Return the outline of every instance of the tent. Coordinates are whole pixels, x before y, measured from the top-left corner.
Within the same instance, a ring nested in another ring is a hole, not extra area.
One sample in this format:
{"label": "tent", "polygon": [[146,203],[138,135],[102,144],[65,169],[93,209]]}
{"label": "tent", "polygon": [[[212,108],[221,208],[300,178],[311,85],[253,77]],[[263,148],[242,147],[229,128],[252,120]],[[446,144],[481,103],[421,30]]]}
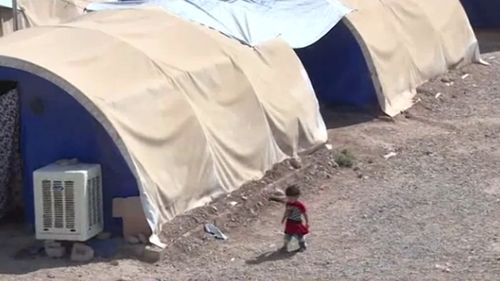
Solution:
{"label": "tent", "polygon": [[335,27],[324,37],[313,45],[297,51],[307,70],[320,99],[337,103],[361,106],[371,104],[375,99],[386,114],[393,116],[412,106],[416,88],[425,82],[452,69],[480,60],[478,43],[465,13],[458,0],[444,0],[440,1],[428,0],[383,0],[379,1],[363,0],[342,0],[346,5],[354,9]]}
{"label": "tent", "polygon": [[[19,12],[18,20],[20,29],[44,25],[50,25],[65,22],[84,14],[85,6],[90,2],[87,0],[17,0]],[[0,36],[3,36],[12,32],[13,32],[13,23],[12,0],[0,0]]]}
{"label": "tent", "polygon": [[500,1],[496,0],[460,0],[466,11],[473,27],[482,28],[500,28]]}
{"label": "tent", "polygon": [[24,173],[24,196],[28,222],[33,222],[33,200],[32,171],[60,159],[77,157],[82,162],[101,163],[103,172],[105,227],[113,232],[118,227],[111,214],[113,198],[140,196],[146,218],[153,233],[151,241],[160,244],[157,234],[161,232],[162,225],[176,215],[207,202],[213,197],[234,190],[247,181],[259,178],[276,163],[323,145],[327,139],[327,134],[312,87],[299,60],[291,48],[279,39],[250,47],[208,28],[185,21],[162,10],[153,8],[101,12],[82,17],[71,23],[27,29],[0,39],[0,81],[16,82],[20,100],[21,128],[21,145]]}
{"label": "tent", "polygon": [[185,19],[209,26],[250,45],[254,45],[279,36],[295,49],[306,69],[313,84],[316,93],[321,102],[331,104],[347,104],[357,106],[364,106],[378,103],[384,113],[393,116],[411,107],[417,87],[428,80],[449,70],[479,60],[479,50],[477,41],[459,0],[379,0],[305,0],[275,1],[271,0],[253,1],[238,0],[232,1],[208,0],[179,1],[175,0],[142,0],[138,1],[110,1],[88,5],[89,10],[102,10],[128,8],[132,6],[160,6]]}

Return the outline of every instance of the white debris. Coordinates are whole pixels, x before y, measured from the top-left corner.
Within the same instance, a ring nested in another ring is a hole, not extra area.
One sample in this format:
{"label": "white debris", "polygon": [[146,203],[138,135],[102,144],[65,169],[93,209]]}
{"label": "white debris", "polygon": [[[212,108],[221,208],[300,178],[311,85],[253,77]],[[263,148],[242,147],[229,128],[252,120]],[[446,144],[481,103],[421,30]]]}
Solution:
{"label": "white debris", "polygon": [[468,73],[467,73],[463,75],[462,74],[461,79],[465,79],[471,75]]}
{"label": "white debris", "polygon": [[447,273],[451,272],[450,265],[449,263],[446,263],[446,265],[442,265],[438,264],[435,265],[435,268]]}
{"label": "white debris", "polygon": [[435,96],[436,100],[437,99],[443,94],[439,92],[438,92]]}
{"label": "white debris", "polygon": [[230,204],[229,205],[233,207],[237,205],[238,203],[236,201],[232,201],[228,203]]}
{"label": "white debris", "polygon": [[387,160],[398,155],[397,154],[396,152],[390,152],[382,157],[385,157],[383,158]]}
{"label": "white debris", "polygon": [[328,144],[325,144],[326,149],[328,150],[332,150],[333,148],[333,147],[330,143],[326,143]]}

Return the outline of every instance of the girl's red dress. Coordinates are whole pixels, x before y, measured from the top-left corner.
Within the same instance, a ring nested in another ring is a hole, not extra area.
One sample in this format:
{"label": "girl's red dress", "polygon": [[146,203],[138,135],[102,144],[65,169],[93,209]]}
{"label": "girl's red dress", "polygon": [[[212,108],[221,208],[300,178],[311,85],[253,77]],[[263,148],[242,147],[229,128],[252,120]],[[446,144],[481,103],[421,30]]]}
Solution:
{"label": "girl's red dress", "polygon": [[292,235],[305,235],[309,233],[308,227],[303,224],[301,217],[306,212],[306,208],[303,203],[299,201],[293,202],[286,202],[286,208],[290,210],[285,226],[285,234]]}

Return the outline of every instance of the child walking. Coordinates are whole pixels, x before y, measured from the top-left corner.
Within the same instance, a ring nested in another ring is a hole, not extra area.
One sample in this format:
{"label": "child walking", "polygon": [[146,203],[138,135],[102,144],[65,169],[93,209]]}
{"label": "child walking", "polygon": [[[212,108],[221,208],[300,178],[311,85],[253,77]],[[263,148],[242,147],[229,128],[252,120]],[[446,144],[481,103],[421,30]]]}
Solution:
{"label": "child walking", "polygon": [[[282,223],[285,223],[284,240],[284,244],[280,251],[288,251],[288,245],[292,238],[296,238],[299,242],[299,251],[302,252],[306,250],[306,246],[305,235],[309,233],[309,222],[305,206],[302,202],[298,200],[300,196],[300,188],[296,185],[290,185],[285,191],[287,199],[285,211],[282,219]],[[305,224],[303,224],[302,218],[304,218]]]}

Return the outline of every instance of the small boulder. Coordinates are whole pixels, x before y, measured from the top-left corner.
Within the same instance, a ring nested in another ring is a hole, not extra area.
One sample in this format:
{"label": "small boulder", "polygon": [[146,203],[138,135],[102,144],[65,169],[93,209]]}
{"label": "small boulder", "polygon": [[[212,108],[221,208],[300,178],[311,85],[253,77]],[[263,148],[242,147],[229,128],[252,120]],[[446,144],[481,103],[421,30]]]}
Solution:
{"label": "small boulder", "polygon": [[160,248],[153,245],[149,245],[145,247],[144,250],[143,260],[147,262],[154,263],[158,261],[162,258],[163,253],[163,249]]}
{"label": "small boulder", "polygon": [[71,260],[75,262],[86,262],[91,261],[94,257],[94,250],[90,247],[84,244],[80,243],[74,243],[73,246],[71,254]]}
{"label": "small boulder", "polygon": [[148,242],[148,238],[144,234],[140,233],[139,235],[138,233],[138,238],[140,242],[140,243],[144,244],[148,244],[149,240]]}
{"label": "small boulder", "polygon": [[125,236],[125,241],[129,244],[136,245],[134,244],[139,244],[140,242],[139,238],[135,236],[131,235],[126,237]]}
{"label": "small boulder", "polygon": [[44,242],[44,246],[45,252],[48,257],[55,258],[61,258],[65,255],[66,251],[66,248],[60,243],[55,241],[49,240],[48,240]]}
{"label": "small boulder", "polygon": [[302,168],[302,163],[300,159],[301,158],[291,158],[289,162],[291,167],[295,169],[299,169]]}

